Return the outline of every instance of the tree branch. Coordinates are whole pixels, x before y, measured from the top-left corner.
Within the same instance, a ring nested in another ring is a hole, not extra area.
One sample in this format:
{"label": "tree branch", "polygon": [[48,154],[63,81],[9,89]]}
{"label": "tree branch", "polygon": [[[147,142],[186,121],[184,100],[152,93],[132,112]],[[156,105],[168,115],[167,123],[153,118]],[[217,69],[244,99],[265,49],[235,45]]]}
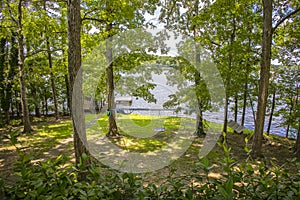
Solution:
{"label": "tree branch", "polygon": [[10,6],[8,1],[7,4],[7,5],[10,16],[13,21],[17,24],[18,24],[18,22],[15,18],[12,13],[11,7]]}
{"label": "tree branch", "polygon": [[106,21],[102,19],[92,18],[88,17],[84,17],[83,19],[82,17],[82,21],[87,20],[96,21],[100,23],[105,23]]}
{"label": "tree branch", "polygon": [[[46,49],[42,49],[40,50],[39,50],[30,54],[26,55],[25,58],[27,58],[33,56],[42,52],[47,52],[49,51]],[[51,53],[58,51],[63,51],[63,49],[55,49],[48,52],[52,52]]]}
{"label": "tree branch", "polygon": [[272,29],[272,35],[281,23],[282,24],[285,20],[289,18],[293,15],[300,11],[300,8],[298,8],[293,11],[289,13],[284,17],[280,19],[277,23]]}

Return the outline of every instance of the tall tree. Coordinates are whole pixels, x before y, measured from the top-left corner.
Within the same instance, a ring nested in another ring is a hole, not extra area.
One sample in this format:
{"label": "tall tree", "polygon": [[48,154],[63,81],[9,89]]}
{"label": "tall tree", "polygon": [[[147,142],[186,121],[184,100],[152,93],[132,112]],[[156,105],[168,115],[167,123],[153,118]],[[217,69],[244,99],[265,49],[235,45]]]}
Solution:
{"label": "tall tree", "polygon": [[[81,43],[80,39],[81,27],[80,2],[80,0],[68,0],[68,62],[68,66],[70,85],[70,91],[73,91],[73,95],[71,95],[71,101],[72,103],[71,108],[73,128],[74,144],[76,163],[79,164],[83,154],[88,154],[88,151],[85,146],[85,130],[83,107],[82,84],[82,71],[80,70],[81,64]],[[81,173],[79,179],[84,180],[85,178],[85,174]],[[88,164],[90,161],[86,159],[84,163]]]}
{"label": "tall tree", "polygon": [[[5,59],[5,54],[6,38],[2,37],[4,38],[0,38],[0,93],[1,97],[0,102],[1,108],[3,107],[2,105],[4,101],[4,90],[5,92],[4,83],[4,75]],[[2,119],[2,108],[0,111],[0,125],[2,125],[3,124]]]}
{"label": "tall tree", "polygon": [[268,94],[268,90],[270,73],[271,53],[272,39],[272,35],[278,26],[284,22],[287,19],[296,13],[300,11],[300,8],[297,8],[283,17],[275,24],[274,28],[272,28],[272,13],[273,9],[272,0],[263,0],[263,29],[261,63],[259,86],[258,103],[256,117],[254,133],[252,148],[252,153],[253,157],[261,156],[262,148],[262,143],[264,127],[265,114]]}
{"label": "tall tree", "polygon": [[[251,74],[253,69],[252,65],[255,63],[253,58],[255,53],[254,48],[257,44],[257,24],[261,23],[257,19],[257,10],[255,6],[256,2],[255,0],[251,1],[238,0],[232,1],[220,0],[211,5],[205,1],[205,6],[193,22],[198,24],[200,27],[200,36],[197,38],[205,48],[210,50],[216,65],[223,79],[224,85],[226,89],[226,94],[224,108],[224,115],[223,132],[227,133],[227,123],[229,116],[229,105],[233,98],[235,105],[235,118],[237,118],[238,108],[238,96],[245,91],[245,86],[248,91],[248,84],[249,78],[244,78],[244,74],[247,77]],[[256,23],[251,27],[248,23],[250,22]],[[246,71],[244,66],[248,66]]]}
{"label": "tall tree", "polygon": [[152,1],[142,1],[136,0],[132,1],[126,0],[113,0],[104,2],[98,1],[85,1],[84,12],[83,20],[88,22],[88,24],[84,23],[85,27],[91,27],[91,24],[99,30],[98,39],[100,38],[106,40],[107,47],[105,53],[107,66],[106,71],[107,89],[107,93],[108,109],[110,109],[109,124],[109,130],[107,136],[114,136],[119,135],[118,128],[116,123],[114,105],[115,104],[114,99],[114,70],[115,66],[112,62],[114,58],[113,56],[111,43],[114,35],[119,32],[123,30],[136,28],[141,26],[145,20],[143,14],[146,12],[154,12],[157,0]]}
{"label": "tall tree", "polygon": [[32,131],[31,122],[30,122],[28,105],[27,101],[26,90],[26,80],[25,63],[25,57],[24,48],[25,44],[24,43],[23,26],[22,17],[23,13],[22,12],[22,8],[23,0],[19,0],[18,2],[17,9],[17,19],[14,18],[12,14],[11,13],[11,17],[16,23],[18,28],[17,32],[18,46],[18,62],[20,70],[20,77],[21,97],[23,120],[24,128],[23,132],[28,133]]}
{"label": "tall tree", "polygon": [[[208,96],[204,97],[203,95],[207,89],[204,82],[200,69],[201,61],[201,57],[203,57],[201,50],[200,44],[196,42],[200,35],[200,29],[199,24],[194,19],[199,15],[200,11],[203,7],[199,0],[193,1],[188,0],[184,1],[176,1],[170,0],[166,1],[162,4],[162,9],[160,17],[160,20],[166,24],[166,28],[170,29],[174,29],[189,36],[195,40],[194,52],[195,54],[193,59],[194,61],[195,67],[191,67],[188,65],[183,65],[187,69],[179,69],[183,72],[189,70],[191,71],[189,73],[192,78],[191,82],[194,82],[196,94],[197,102],[195,106],[197,111],[196,112],[196,130],[195,134],[199,136],[205,136],[204,127],[204,123],[203,112],[208,111],[210,101]],[[182,7],[186,8],[186,11],[182,11]],[[172,102],[177,100],[173,99]],[[202,94],[200,93],[202,89]]]}

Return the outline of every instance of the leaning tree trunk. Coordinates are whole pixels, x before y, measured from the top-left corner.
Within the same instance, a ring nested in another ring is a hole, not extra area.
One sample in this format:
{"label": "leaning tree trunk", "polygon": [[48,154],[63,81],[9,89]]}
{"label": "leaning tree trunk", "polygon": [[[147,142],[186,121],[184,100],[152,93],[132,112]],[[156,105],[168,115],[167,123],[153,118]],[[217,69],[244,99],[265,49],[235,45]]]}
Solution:
{"label": "leaning tree trunk", "polygon": [[25,62],[24,47],[24,37],[22,31],[22,0],[19,0],[18,5],[18,18],[17,22],[18,26],[18,54],[19,52],[18,58],[18,62],[20,70],[20,78],[21,98],[22,108],[23,118],[23,122],[24,128],[23,132],[26,133],[28,133],[32,131],[29,114],[28,104],[27,103],[26,90],[25,71],[24,60]]}
{"label": "leaning tree trunk", "polygon": [[[85,145],[86,140],[85,135],[84,113],[83,110],[82,84],[82,71],[80,70],[81,64],[81,50],[80,33],[81,27],[80,4],[80,0],[68,0],[68,63],[68,68],[70,84],[70,91],[75,92],[75,95],[70,95],[71,99],[71,107],[73,130],[74,144],[76,163],[78,165],[82,159],[82,154],[88,154],[88,151]],[[83,172],[79,172],[79,180],[85,180],[87,175]],[[82,162],[87,168],[90,161],[90,159],[87,159]]]}
{"label": "leaning tree trunk", "polygon": [[270,73],[271,48],[272,36],[272,0],[263,0],[263,33],[262,44],[261,65],[259,87],[258,101],[256,117],[254,133],[252,148],[252,153],[253,157],[261,156],[262,144],[264,126],[266,106]]}

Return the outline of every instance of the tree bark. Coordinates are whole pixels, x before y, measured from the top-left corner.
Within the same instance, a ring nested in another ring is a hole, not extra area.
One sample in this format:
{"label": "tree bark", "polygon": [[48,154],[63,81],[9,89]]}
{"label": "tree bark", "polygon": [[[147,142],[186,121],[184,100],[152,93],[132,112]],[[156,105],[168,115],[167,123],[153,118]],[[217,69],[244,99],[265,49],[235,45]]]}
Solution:
{"label": "tree bark", "polygon": [[70,113],[71,109],[71,102],[70,93],[69,82],[68,75],[65,75],[65,79],[66,89],[67,103],[68,110]]}
{"label": "tree bark", "polygon": [[1,38],[0,41],[0,97],[1,95],[0,104],[0,127],[3,123],[4,125],[3,120],[2,114],[3,104],[4,100],[5,102],[4,87],[4,78],[3,73],[4,75],[5,59],[5,52],[6,38]]}
{"label": "tree bark", "polygon": [[270,134],[270,130],[272,122],[272,120],[274,112],[275,106],[276,94],[276,90],[275,87],[272,95],[272,103],[270,113],[268,125],[267,132],[268,136]]}
{"label": "tree bark", "polygon": [[263,0],[263,34],[262,43],[261,66],[260,73],[259,88],[258,101],[256,117],[254,133],[252,148],[252,156],[254,157],[261,156],[264,125],[266,106],[270,73],[271,50],[272,34],[272,0]]}
{"label": "tree bark", "polygon": [[[196,68],[194,74],[194,79],[196,90],[197,105],[196,110],[197,108],[196,117],[196,130],[195,134],[200,137],[205,136],[203,118],[203,100],[201,99],[200,92],[202,91],[198,91],[201,84],[201,75],[199,70],[200,70],[201,59],[200,46],[198,43],[195,43],[195,62]],[[194,15],[198,15],[199,13],[199,0],[195,1],[194,10]],[[195,24],[193,27],[193,35],[195,41],[198,36],[199,38],[198,28]]]}
{"label": "tree bark", "polygon": [[[114,86],[114,82],[113,65],[112,48],[111,46],[112,42],[112,38],[110,35],[109,37],[106,41],[106,60],[108,64],[108,67],[106,68],[107,78],[108,98],[108,107],[110,115],[109,116],[109,130],[107,134],[107,136],[117,136],[119,135],[118,128],[116,123],[115,106]],[[107,31],[110,32],[112,28],[112,24],[108,24],[107,27]]]}
{"label": "tree bark", "polygon": [[[50,70],[50,77],[52,93],[52,97],[54,105],[54,110],[56,121],[59,117],[58,106],[56,95],[55,81],[53,73],[53,69],[52,54],[50,49],[50,45],[49,38],[47,35],[47,26],[45,27],[46,43],[48,59],[48,62]],[[47,11],[46,8],[46,1],[44,1],[44,10]]]}
{"label": "tree bark", "polygon": [[8,61],[9,59],[9,64],[7,64],[7,68],[9,68],[8,78],[7,76],[8,83],[6,84],[5,93],[4,104],[3,109],[5,112],[6,123],[9,124],[10,122],[10,117],[9,110],[12,106],[12,95],[13,89],[12,91],[13,85],[13,81],[16,75],[17,75],[18,67],[18,49],[16,46],[16,38],[14,33],[13,36],[11,38],[11,47],[9,52],[9,48],[8,46],[6,51],[7,57]]}
{"label": "tree bark", "polygon": [[59,118],[58,107],[56,95],[55,81],[54,76],[52,71],[53,69],[52,59],[52,55],[50,49],[50,43],[48,37],[46,39],[47,48],[48,60],[48,62],[50,70],[51,90],[52,88],[52,97],[54,105],[54,110],[56,121]]}
{"label": "tree bark", "polygon": [[295,149],[294,147],[295,150],[294,151],[297,157],[300,159],[300,116],[298,116],[298,126],[297,139],[295,145]]}
{"label": "tree bark", "polygon": [[[225,101],[224,112],[224,118],[223,131],[226,135],[227,134],[227,130],[228,116],[228,110],[229,98],[227,93],[226,95]],[[224,137],[223,139],[225,139]]]}
{"label": "tree bark", "polygon": [[41,117],[40,110],[40,101],[38,97],[37,96],[36,86],[34,84],[32,87],[32,95],[34,99],[33,101],[35,109],[35,116],[39,118]]}
{"label": "tree bark", "polygon": [[[244,86],[243,101],[242,115],[241,120],[241,126],[244,126],[245,122],[246,109],[247,105],[247,98],[248,88],[248,84],[247,79]],[[247,75],[246,75],[247,77],[249,76]]]}
{"label": "tree bark", "polygon": [[[81,64],[81,46],[80,37],[81,27],[80,4],[80,0],[68,0],[68,63],[68,68],[70,84],[70,91],[73,91],[73,95],[71,95],[71,112],[73,128],[74,146],[76,162],[77,165],[80,164],[80,161],[88,167],[91,159],[82,160],[82,155],[84,154],[89,155],[86,145],[84,117],[83,107],[82,86],[82,70],[80,70]],[[83,172],[79,172],[79,180],[85,180],[87,175]],[[80,138],[79,133],[82,137]]]}
{"label": "tree bark", "polygon": [[[203,104],[201,100],[200,93],[198,90],[200,90],[196,87],[201,84],[200,81],[201,81],[200,72],[199,73],[196,69],[194,75],[196,90],[197,105],[196,120],[196,130],[195,134],[200,137],[206,135],[204,131],[203,115],[202,106],[203,108],[202,104]],[[200,58],[200,54],[196,53],[196,56]],[[197,61],[199,66],[200,62],[199,60],[198,62],[196,58],[196,62],[197,64]]]}
{"label": "tree bark", "polygon": [[45,112],[44,115],[47,116],[48,116],[48,98],[47,93],[47,89],[45,86],[44,91],[44,106],[43,104],[44,107],[43,112]]}
{"label": "tree bark", "polygon": [[15,90],[14,92],[15,100],[15,104],[16,110],[17,118],[20,118],[20,111],[21,109],[20,102],[17,100],[19,96],[18,94],[19,90]]}
{"label": "tree bark", "polygon": [[235,95],[234,100],[235,105],[234,112],[234,121],[237,122],[238,110],[238,100],[237,95]]}
{"label": "tree bark", "polygon": [[30,120],[29,115],[29,111],[27,101],[26,93],[25,68],[24,63],[25,59],[24,50],[24,37],[22,31],[22,0],[19,0],[18,5],[18,31],[18,62],[20,70],[20,78],[21,98],[22,108],[23,118],[23,122],[24,128],[23,132],[25,133],[29,133],[34,129],[32,129]]}

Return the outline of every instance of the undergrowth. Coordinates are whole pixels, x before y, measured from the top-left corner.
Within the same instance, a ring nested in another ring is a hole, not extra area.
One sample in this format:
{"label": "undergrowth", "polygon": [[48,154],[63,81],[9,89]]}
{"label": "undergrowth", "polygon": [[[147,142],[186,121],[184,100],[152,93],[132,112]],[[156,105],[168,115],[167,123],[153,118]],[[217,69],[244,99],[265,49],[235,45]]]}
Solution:
{"label": "undergrowth", "polygon": [[[258,166],[254,166],[249,162],[237,162],[234,158],[230,156],[230,150],[225,143],[219,144],[223,149],[225,157],[218,162],[222,169],[221,177],[217,179],[209,177],[209,173],[214,167],[206,157],[200,160],[195,160],[196,164],[202,171],[198,169],[192,170],[194,172],[187,175],[175,176],[176,169],[170,170],[170,173],[161,178],[164,182],[159,185],[152,183],[145,184],[145,174],[141,174],[123,173],[111,170],[96,163],[86,166],[80,164],[76,167],[68,162],[69,157],[61,156],[42,162],[32,162],[33,158],[17,149],[19,158],[14,167],[14,173],[18,176],[17,181],[13,184],[0,180],[0,199],[88,199],[110,199],[114,200],[145,199],[251,199],[300,199],[300,164],[294,160],[290,160],[289,165],[294,165],[298,171],[291,173],[284,165],[280,166],[273,163],[270,167],[264,161],[260,162]],[[86,173],[86,181],[78,181],[78,173],[83,171]],[[16,143],[15,137],[11,142]],[[86,154],[82,159],[86,159]]]}

